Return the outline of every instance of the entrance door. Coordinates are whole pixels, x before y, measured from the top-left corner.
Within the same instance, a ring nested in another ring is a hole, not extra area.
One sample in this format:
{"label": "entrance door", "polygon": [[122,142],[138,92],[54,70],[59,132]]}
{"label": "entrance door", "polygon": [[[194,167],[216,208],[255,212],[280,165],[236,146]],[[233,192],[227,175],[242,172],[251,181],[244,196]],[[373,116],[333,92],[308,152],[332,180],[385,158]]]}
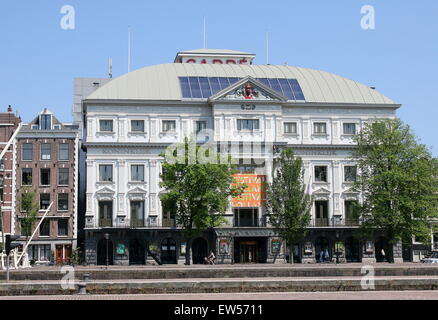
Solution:
{"label": "entrance door", "polygon": [[329,245],[329,240],[324,237],[320,237],[316,239],[315,246],[317,262],[326,262],[327,258],[325,257],[325,253],[328,252],[329,258],[328,262],[332,256],[331,251],[331,249]]}
{"label": "entrance door", "polygon": [[352,236],[345,241],[345,245],[346,257],[347,262],[359,262],[361,261],[360,252],[360,245],[359,240],[358,240]]}
{"label": "entrance door", "polygon": [[[98,243],[97,248],[97,265],[106,265],[107,263],[107,254],[108,256],[108,264],[111,265],[113,264],[113,244],[111,240],[100,239]],[[107,248],[107,240],[108,242],[108,251]]]}
{"label": "entrance door", "polygon": [[375,250],[376,262],[388,262],[392,261],[392,249],[388,241],[385,237],[379,237],[375,243]]}
{"label": "entrance door", "polygon": [[208,253],[207,242],[204,238],[198,238],[193,241],[192,249],[193,259],[193,264],[203,264],[204,262],[204,258],[208,256]]}
{"label": "entrance door", "polygon": [[132,265],[140,265],[145,264],[145,250],[144,245],[141,244],[139,240],[135,239],[131,239],[129,243],[129,264]]}
{"label": "entrance door", "polygon": [[244,242],[240,242],[240,259],[241,263],[256,263],[258,259],[257,258],[257,242],[255,241],[248,241]]}
{"label": "entrance door", "polygon": [[176,264],[177,262],[176,241],[171,238],[167,238],[162,241],[161,246],[161,262],[164,264]]}
{"label": "entrance door", "polygon": [[56,245],[55,256],[55,260],[57,265],[59,265],[63,264],[63,245]]}

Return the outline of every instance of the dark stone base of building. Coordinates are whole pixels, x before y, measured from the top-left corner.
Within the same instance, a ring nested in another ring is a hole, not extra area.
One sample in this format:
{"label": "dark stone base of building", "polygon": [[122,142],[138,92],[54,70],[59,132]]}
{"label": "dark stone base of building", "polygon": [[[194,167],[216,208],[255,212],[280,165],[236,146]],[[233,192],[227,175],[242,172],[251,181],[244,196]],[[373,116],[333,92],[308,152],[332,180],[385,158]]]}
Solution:
{"label": "dark stone base of building", "polygon": [[[172,228],[143,229],[103,228],[99,229],[85,230],[85,260],[88,265],[140,265],[160,263],[165,264],[184,264],[187,246],[185,238],[180,229]],[[212,250],[216,257],[215,264],[252,263],[282,263],[289,262],[291,250],[272,228],[218,228],[209,230],[192,240],[191,264],[204,264],[207,257]],[[353,263],[396,262],[410,261],[403,249],[401,243],[390,244],[384,236],[377,236],[373,239],[367,240],[359,240],[355,235],[355,229],[332,229],[328,228],[322,229],[315,228],[309,230],[303,241],[294,245],[292,250],[294,263],[327,263],[331,262],[344,263]]]}

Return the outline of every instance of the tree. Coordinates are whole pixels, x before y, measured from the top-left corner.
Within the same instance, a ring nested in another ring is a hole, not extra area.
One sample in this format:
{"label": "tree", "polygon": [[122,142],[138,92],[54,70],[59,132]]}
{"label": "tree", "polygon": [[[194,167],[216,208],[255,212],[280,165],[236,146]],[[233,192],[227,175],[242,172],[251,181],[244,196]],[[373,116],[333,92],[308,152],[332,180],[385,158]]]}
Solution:
{"label": "tree", "polygon": [[437,165],[426,146],[419,144],[408,126],[398,119],[389,119],[366,124],[362,131],[354,138],[357,145],[353,153],[353,158],[357,163],[358,177],[354,187],[362,193],[363,202],[358,206],[357,214],[361,221],[361,234],[369,237],[378,232],[384,232],[390,244],[400,241],[412,241],[413,236],[423,239],[430,239],[430,235],[432,226],[431,219],[437,217],[438,192]]}
{"label": "tree", "polygon": [[237,172],[230,159],[219,155],[214,150],[198,146],[192,141],[186,138],[184,143],[176,145],[176,150],[167,150],[161,176],[162,182],[159,184],[167,190],[160,199],[164,202],[170,202],[174,204],[175,219],[177,226],[181,227],[186,240],[186,265],[190,264],[191,241],[207,229],[219,226],[225,221],[223,216],[230,202],[230,197],[240,196],[246,186],[237,184],[232,175]]}
{"label": "tree", "polygon": [[290,249],[290,263],[293,263],[293,245],[304,237],[311,218],[310,209],[311,211],[311,197],[306,191],[306,187],[303,180],[304,172],[301,158],[295,157],[291,148],[287,148],[282,151],[274,166],[272,183],[267,185],[267,207],[270,213],[270,222],[280,236],[286,240],[286,244]]}
{"label": "tree", "polygon": [[23,186],[21,194],[19,200],[21,207],[22,218],[21,222],[22,234],[26,235],[26,241],[33,230],[34,223],[37,221],[38,217],[39,208],[40,208],[38,201],[36,198],[36,193],[31,187],[27,186]]}

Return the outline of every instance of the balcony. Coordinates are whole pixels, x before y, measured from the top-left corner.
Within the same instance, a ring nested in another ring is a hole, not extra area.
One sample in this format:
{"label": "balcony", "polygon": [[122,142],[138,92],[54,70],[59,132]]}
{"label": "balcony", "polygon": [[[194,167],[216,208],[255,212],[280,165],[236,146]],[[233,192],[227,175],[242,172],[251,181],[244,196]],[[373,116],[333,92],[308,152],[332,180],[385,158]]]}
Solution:
{"label": "balcony", "polygon": [[145,227],[147,226],[147,224],[144,219],[131,219],[129,224],[132,228]]}
{"label": "balcony", "polygon": [[112,227],[113,225],[112,219],[99,219],[99,227]]}
{"label": "balcony", "polygon": [[162,227],[175,227],[176,223],[175,224],[175,219],[164,219],[163,217],[162,222]]}
{"label": "balcony", "polygon": [[310,221],[309,227],[358,227],[360,224],[359,220],[355,219],[344,219],[340,216],[333,216],[335,217],[327,218],[312,218],[311,223]]}

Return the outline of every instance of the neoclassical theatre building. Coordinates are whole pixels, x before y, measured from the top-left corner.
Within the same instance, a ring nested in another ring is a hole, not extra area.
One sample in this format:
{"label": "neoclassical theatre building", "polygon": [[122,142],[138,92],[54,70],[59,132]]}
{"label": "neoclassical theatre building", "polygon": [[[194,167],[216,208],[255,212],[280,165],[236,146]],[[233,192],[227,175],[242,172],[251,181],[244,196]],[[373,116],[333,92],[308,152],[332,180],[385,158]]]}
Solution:
{"label": "neoclassical theatre building", "polygon": [[353,236],[359,224],[351,216],[353,202],[360,200],[360,195],[352,188],[356,175],[356,168],[349,156],[354,145],[352,139],[367,120],[394,118],[400,105],[370,87],[334,74],[293,66],[252,64],[256,55],[238,51],[202,49],[178,53],[173,63],[145,67],[114,79],[77,79],[74,117],[83,129],[82,148],[86,154],[86,167],[84,241],[87,264],[145,264],[155,256],[163,263],[183,263],[186,243],[175,223],[173,205],[160,202],[160,195],[165,191],[159,186],[163,152],[172,144],[183,141],[184,137],[196,134],[197,143],[218,144],[218,150],[232,155],[238,162],[239,173],[236,177],[249,187],[239,199],[233,199],[225,216],[227,224],[207,231],[193,242],[192,263],[201,263],[210,250],[216,253],[218,263],[282,263],[291,256],[269,223],[265,206],[266,198],[262,183],[271,181],[273,157],[283,148],[290,147],[303,159],[305,167],[305,181],[313,198],[312,219],[307,236],[302,242],[295,245],[292,256],[297,263],[321,262],[321,252],[327,251],[331,260],[338,251],[340,262],[380,261],[382,248],[392,251],[395,261],[402,260],[402,245],[389,246],[384,236],[360,241]]}

